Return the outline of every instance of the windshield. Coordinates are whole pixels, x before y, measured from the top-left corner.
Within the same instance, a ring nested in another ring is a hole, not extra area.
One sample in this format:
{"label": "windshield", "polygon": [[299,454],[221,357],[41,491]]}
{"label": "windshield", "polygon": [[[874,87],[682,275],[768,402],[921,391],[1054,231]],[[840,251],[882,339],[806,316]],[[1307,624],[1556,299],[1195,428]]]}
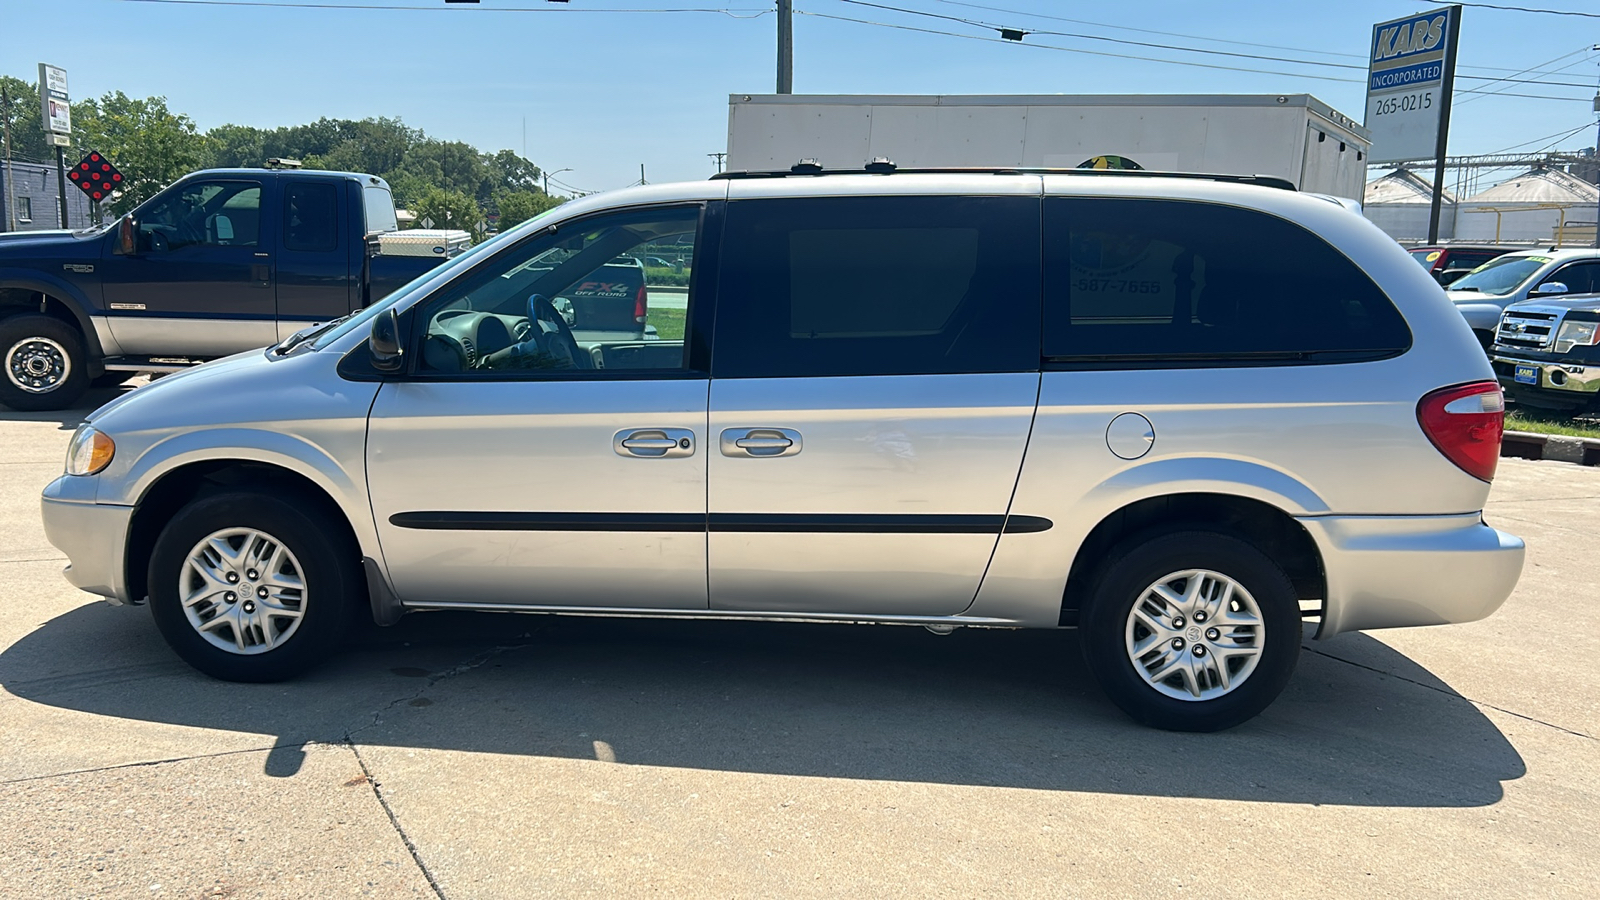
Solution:
{"label": "windshield", "polygon": [[474,246],[466,252],[420,275],[382,300],[369,306],[318,337],[310,346],[317,351],[356,330],[368,327],[371,320],[380,312],[410,298],[421,285],[435,283],[435,279],[447,279],[462,270],[473,265],[486,256],[540,228],[540,223],[552,217],[561,207],[556,207],[512,229]]}
{"label": "windshield", "polygon": [[1501,256],[1475,269],[1449,286],[1452,291],[1468,290],[1499,296],[1511,293],[1552,260],[1548,257],[1536,256]]}
{"label": "windshield", "polygon": [[1443,251],[1436,249],[1425,249],[1416,249],[1409,251],[1413,259],[1425,268],[1431,269]]}

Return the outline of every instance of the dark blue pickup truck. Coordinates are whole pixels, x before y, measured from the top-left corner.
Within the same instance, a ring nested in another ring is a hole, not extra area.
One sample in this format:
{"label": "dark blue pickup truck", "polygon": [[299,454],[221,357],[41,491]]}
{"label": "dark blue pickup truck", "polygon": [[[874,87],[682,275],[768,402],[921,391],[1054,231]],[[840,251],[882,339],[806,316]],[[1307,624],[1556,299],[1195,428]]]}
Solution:
{"label": "dark blue pickup truck", "polygon": [[448,254],[443,246],[429,256],[382,255],[380,236],[398,227],[391,192],[383,179],[363,174],[277,169],[206,170],[188,175],[110,226],[76,232],[0,234],[0,403],[21,410],[59,409],[71,405],[92,382],[115,382],[141,371],[167,371],[279,342],[307,326],[344,315],[372,303],[441,262]]}

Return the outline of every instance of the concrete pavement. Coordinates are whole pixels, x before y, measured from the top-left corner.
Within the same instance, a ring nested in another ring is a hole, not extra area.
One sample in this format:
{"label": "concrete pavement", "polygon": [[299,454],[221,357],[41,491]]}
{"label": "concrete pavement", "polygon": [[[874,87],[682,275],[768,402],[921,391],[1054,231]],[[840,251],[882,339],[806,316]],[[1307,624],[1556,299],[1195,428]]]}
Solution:
{"label": "concrete pavement", "polygon": [[38,521],[37,492],[58,470],[77,413],[0,415],[0,835],[0,894],[23,897],[622,896],[1044,896],[1587,895],[1600,874],[1590,838],[1600,826],[1600,698],[1587,669],[1600,647],[1593,609],[1600,583],[1600,469],[1505,459],[1487,517],[1530,541],[1529,565],[1517,593],[1496,616],[1475,625],[1351,635],[1307,646],[1289,690],[1262,717],[1223,735],[1174,735],[1133,727],[1095,689],[1070,633],[969,631],[939,638],[917,629],[433,614],[363,631],[337,661],[287,685],[231,685],[204,679],[169,654],[144,609],[111,609],[66,585]]}

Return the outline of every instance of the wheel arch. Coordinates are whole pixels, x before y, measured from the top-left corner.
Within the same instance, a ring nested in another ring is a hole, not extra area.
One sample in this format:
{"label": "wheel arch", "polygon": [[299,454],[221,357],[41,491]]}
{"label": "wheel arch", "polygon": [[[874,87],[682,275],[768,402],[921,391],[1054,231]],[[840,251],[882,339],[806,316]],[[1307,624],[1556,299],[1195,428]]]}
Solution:
{"label": "wheel arch", "polygon": [[1074,554],[1061,600],[1059,625],[1075,626],[1094,589],[1096,578],[1117,546],[1165,532],[1198,528],[1229,534],[1251,543],[1280,565],[1293,584],[1300,600],[1326,601],[1326,576],[1320,551],[1310,533],[1284,508],[1257,498],[1231,493],[1197,491],[1161,494],[1132,501],[1104,516],[1089,532]]}
{"label": "wheel arch", "polygon": [[148,595],[148,563],[158,537],[168,521],[183,507],[196,499],[237,488],[266,489],[280,495],[292,496],[309,505],[346,538],[352,551],[358,555],[362,553],[362,544],[350,519],[332,494],[310,477],[278,464],[257,460],[231,458],[200,460],[177,466],[161,474],[145,490],[134,507],[127,531],[124,574],[129,596],[138,602]]}
{"label": "wheel arch", "polygon": [[0,316],[6,316],[9,309],[25,309],[45,314],[71,325],[79,332],[90,360],[90,375],[97,375],[104,353],[100,339],[87,310],[96,308],[78,288],[65,281],[34,272],[22,272],[0,269]]}

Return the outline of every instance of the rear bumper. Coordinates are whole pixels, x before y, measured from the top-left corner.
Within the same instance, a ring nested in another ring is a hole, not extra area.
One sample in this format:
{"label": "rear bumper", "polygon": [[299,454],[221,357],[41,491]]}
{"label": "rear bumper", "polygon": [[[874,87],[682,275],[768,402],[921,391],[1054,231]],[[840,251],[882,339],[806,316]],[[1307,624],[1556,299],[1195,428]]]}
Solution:
{"label": "rear bumper", "polygon": [[1520,577],[1525,551],[1523,540],[1490,527],[1476,514],[1449,516],[1306,517],[1298,519],[1316,541],[1323,560],[1328,590],[1322,624],[1316,636],[1321,639],[1356,630],[1472,622],[1489,616],[1507,600]]}
{"label": "rear bumper", "polygon": [[63,573],[68,582],[82,590],[100,595],[117,604],[134,602],[129,596],[125,576],[125,557],[128,528],[133,511],[132,507],[97,504],[73,495],[83,494],[81,483],[93,480],[74,476],[63,476],[46,487],[42,500],[42,518],[48,541],[68,556],[69,564]]}

